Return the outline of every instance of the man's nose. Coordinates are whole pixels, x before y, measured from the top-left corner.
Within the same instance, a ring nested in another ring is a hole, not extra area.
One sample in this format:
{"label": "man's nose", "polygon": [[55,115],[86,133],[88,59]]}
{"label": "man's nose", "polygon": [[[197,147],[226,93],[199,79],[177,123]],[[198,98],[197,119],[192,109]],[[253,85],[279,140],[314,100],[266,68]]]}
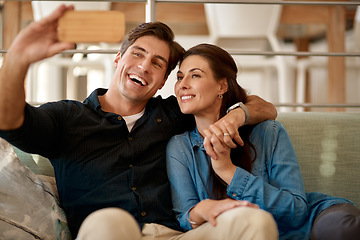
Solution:
{"label": "man's nose", "polygon": [[139,68],[145,72],[149,73],[151,68],[151,60],[149,60],[145,59],[141,61],[138,65]]}

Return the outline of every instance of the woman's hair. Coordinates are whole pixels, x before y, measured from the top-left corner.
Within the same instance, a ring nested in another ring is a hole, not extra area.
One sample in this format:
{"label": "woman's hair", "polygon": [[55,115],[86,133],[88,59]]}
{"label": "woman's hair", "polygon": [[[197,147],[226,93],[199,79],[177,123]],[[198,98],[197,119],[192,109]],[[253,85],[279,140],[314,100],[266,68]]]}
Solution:
{"label": "woman's hair", "polygon": [[[228,90],[223,96],[222,106],[221,104],[219,119],[220,118],[226,115],[226,111],[229,107],[238,102],[247,103],[247,93],[237,82],[237,66],[233,58],[228,52],[217,46],[209,44],[199,44],[186,51],[180,62],[180,65],[184,59],[192,55],[197,55],[203,57],[208,63],[216,81],[227,78]],[[231,150],[231,159],[234,165],[238,166],[250,172],[252,171],[253,160],[251,157],[251,151],[252,149],[256,155],[255,149],[249,140],[249,136],[253,127],[245,126],[240,128],[239,131],[240,135],[244,142],[244,146],[242,147],[238,145],[237,148]],[[227,197],[226,190],[227,184],[218,176],[210,166],[210,171],[212,182],[212,188],[209,195],[214,199],[222,199]],[[208,190],[210,190],[210,183],[208,183]]]}
{"label": "woman's hair", "polygon": [[178,62],[181,58],[185,51],[181,45],[174,41],[174,34],[172,30],[166,24],[159,22],[147,22],[149,23],[144,23],[132,29],[123,41],[120,49],[121,57],[125,53],[128,48],[139,38],[145,36],[154,36],[161,40],[165,41],[169,45],[170,51],[170,55],[166,72],[165,79],[177,65]]}

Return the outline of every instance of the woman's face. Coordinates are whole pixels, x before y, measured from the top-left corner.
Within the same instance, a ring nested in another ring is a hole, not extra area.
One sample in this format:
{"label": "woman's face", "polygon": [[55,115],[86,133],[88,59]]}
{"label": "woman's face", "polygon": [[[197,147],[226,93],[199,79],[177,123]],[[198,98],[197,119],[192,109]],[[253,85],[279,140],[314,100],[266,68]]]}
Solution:
{"label": "woman's face", "polygon": [[225,78],[217,82],[213,76],[213,72],[205,58],[197,55],[191,55],[184,60],[180,66],[177,75],[177,81],[175,85],[175,92],[181,111],[185,114],[194,114],[196,118],[198,116],[219,116],[220,108],[222,100],[218,97],[227,91],[227,83]]}

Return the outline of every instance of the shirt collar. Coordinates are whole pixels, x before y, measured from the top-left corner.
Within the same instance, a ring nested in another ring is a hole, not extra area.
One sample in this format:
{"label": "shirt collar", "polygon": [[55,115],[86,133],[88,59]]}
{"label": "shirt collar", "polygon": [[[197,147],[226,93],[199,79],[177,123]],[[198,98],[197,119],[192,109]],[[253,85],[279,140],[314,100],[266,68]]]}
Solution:
{"label": "shirt collar", "polygon": [[95,90],[84,100],[84,104],[90,106],[90,108],[93,108],[96,112],[100,112],[101,108],[100,102],[98,97],[104,95],[107,91],[107,89],[104,89],[100,88]]}
{"label": "shirt collar", "polygon": [[190,141],[193,148],[197,147],[201,149],[201,150],[205,150],[204,146],[203,145],[204,138],[202,137],[198,131],[197,127],[195,127],[195,129],[191,131],[189,135],[190,137]]}

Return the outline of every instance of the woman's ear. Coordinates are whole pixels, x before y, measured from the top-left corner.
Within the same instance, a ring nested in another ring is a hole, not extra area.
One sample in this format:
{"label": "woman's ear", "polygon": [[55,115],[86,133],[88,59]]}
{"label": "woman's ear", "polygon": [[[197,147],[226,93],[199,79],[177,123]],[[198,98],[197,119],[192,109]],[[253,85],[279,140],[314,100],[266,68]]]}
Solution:
{"label": "woman's ear", "polygon": [[228,83],[226,78],[225,78],[221,80],[220,79],[219,85],[220,83],[220,87],[219,94],[223,95],[224,94],[228,91]]}

